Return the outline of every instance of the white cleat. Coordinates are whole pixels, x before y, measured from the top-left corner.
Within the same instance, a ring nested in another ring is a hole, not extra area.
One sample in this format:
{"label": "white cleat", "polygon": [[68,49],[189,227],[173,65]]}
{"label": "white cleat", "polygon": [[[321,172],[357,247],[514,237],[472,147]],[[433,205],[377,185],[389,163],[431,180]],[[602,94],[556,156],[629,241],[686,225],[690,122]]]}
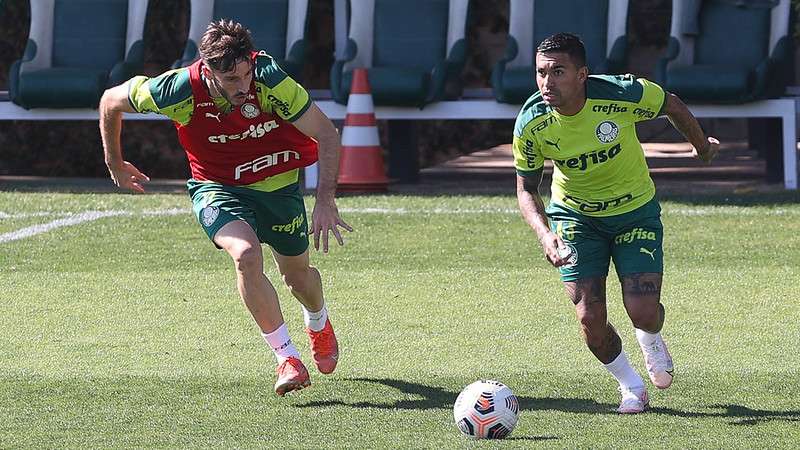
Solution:
{"label": "white cleat", "polygon": [[[638,338],[645,359],[646,367],[649,377],[654,385],[660,389],[666,389],[672,384],[674,367],[673,366],[673,361],[668,351],[665,342],[659,333],[656,339],[651,345],[642,345]],[[641,331],[636,329],[637,339]]]}
{"label": "white cleat", "polygon": [[649,400],[646,388],[643,387],[639,389],[628,389],[620,386],[619,390],[622,396],[621,402],[617,412],[624,414],[635,414],[644,412],[649,406]]}

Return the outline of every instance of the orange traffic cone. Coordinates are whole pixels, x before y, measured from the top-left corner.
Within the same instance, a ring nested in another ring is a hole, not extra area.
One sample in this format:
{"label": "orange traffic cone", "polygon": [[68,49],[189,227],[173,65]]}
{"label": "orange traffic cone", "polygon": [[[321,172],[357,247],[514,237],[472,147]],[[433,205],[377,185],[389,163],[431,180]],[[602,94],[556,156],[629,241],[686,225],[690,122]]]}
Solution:
{"label": "orange traffic cone", "polygon": [[354,70],[344,127],[342,133],[342,144],[340,158],[338,181],[339,190],[346,191],[363,191],[370,192],[387,191],[388,179],[385,174],[382,151],[380,144],[373,103],[368,80],[366,69],[360,68]]}

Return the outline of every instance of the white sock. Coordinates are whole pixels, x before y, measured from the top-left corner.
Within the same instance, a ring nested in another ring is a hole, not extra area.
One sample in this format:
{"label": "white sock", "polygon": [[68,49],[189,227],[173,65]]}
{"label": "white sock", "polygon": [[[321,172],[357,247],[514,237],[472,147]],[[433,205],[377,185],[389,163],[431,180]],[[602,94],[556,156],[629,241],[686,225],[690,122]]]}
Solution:
{"label": "white sock", "polygon": [[653,345],[659,337],[660,333],[650,333],[640,329],[635,328],[635,332],[638,342],[643,346],[647,347]]}
{"label": "white sock", "polygon": [[290,339],[285,322],[275,330],[270,333],[261,332],[265,341],[273,351],[279,364],[283,363],[288,357],[295,357],[299,359],[300,357],[299,353]]}
{"label": "white sock", "polygon": [[624,351],[621,351],[619,355],[611,362],[603,365],[614,377],[623,388],[627,388],[629,390],[636,390],[645,388],[643,380],[631,366]]}
{"label": "white sock", "polygon": [[324,327],[327,321],[328,315],[327,309],[323,301],[323,306],[319,311],[313,312],[307,310],[304,306],[302,307],[305,325],[313,331],[317,332],[321,331]]}

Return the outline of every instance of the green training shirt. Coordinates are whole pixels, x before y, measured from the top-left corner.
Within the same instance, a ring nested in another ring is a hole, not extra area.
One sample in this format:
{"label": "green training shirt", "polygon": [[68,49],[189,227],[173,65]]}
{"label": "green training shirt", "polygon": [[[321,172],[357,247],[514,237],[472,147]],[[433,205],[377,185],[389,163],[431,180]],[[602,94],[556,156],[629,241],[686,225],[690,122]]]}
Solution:
{"label": "green training shirt", "polygon": [[664,90],[658,85],[647,80],[629,75],[590,75],[586,83],[586,102],[581,111],[572,116],[561,115],[544,102],[540,92],[535,93],[524,104],[516,120],[512,145],[516,170],[520,176],[531,176],[542,169],[545,159],[552,160],[554,169],[551,189],[552,201],[590,216],[612,216],[629,212],[645,204],[655,196],[655,190],[635,128],[635,122],[654,118],[661,114],[666,98]]}

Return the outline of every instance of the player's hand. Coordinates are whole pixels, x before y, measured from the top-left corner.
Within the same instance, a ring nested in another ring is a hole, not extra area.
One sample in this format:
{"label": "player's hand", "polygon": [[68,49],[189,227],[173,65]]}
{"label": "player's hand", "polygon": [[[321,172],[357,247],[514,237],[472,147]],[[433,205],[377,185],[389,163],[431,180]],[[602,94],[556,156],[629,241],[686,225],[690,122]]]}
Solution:
{"label": "player's hand", "polygon": [[693,156],[699,159],[704,162],[709,163],[715,158],[719,151],[719,142],[716,138],[712,137],[708,137],[706,145],[704,150],[699,152],[696,146],[693,150]]}
{"label": "player's hand", "polygon": [[109,171],[112,179],[117,186],[123,189],[130,190],[135,192],[144,193],[143,183],[150,181],[150,178],[141,172],[132,164],[124,160],[120,165],[116,166],[109,165]]}
{"label": "player's hand", "polygon": [[340,246],[344,244],[339,228],[340,227],[352,233],[352,228],[340,218],[335,202],[324,202],[316,201],[312,214],[311,232],[314,236],[314,246],[317,251],[320,249],[320,239],[322,242],[323,253],[327,253],[329,248],[329,232],[332,232],[336,240]]}
{"label": "player's hand", "polygon": [[569,254],[559,252],[559,248],[567,248],[567,247],[559,236],[552,232],[549,232],[540,238],[540,243],[542,246],[547,260],[555,267],[559,267],[568,263],[570,258]]}

